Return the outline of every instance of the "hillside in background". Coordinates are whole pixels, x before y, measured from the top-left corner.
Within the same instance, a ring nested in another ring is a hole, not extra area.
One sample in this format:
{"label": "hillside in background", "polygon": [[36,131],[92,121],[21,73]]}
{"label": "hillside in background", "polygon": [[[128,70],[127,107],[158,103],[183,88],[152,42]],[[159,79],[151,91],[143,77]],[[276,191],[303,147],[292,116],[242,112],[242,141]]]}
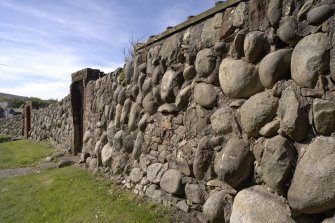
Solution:
{"label": "hillside in background", "polygon": [[29,98],[28,97],[15,95],[5,93],[1,93],[0,91],[0,99],[6,98],[9,99],[13,99],[17,98],[15,99],[20,99],[25,101]]}

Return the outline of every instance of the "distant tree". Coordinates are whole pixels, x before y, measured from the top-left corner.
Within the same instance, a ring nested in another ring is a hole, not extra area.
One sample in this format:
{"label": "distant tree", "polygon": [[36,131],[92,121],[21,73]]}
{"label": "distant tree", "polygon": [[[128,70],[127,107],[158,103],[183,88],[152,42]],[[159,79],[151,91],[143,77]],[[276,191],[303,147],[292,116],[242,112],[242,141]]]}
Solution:
{"label": "distant tree", "polygon": [[25,104],[25,100],[18,98],[0,98],[0,102],[8,102],[8,107],[15,108],[20,108],[22,104]]}
{"label": "distant tree", "polygon": [[141,37],[134,37],[134,34],[132,33],[127,43],[122,49],[121,51],[124,57],[124,62],[126,63],[130,61],[134,58],[135,54],[135,48],[145,37],[145,35],[144,35]]}

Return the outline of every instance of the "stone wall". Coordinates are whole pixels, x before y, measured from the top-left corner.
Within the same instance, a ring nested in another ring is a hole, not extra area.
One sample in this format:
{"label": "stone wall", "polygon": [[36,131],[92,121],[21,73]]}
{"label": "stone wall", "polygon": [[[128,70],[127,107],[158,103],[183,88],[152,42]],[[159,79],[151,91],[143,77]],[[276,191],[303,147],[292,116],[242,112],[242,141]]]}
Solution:
{"label": "stone wall", "polygon": [[15,116],[12,118],[8,118],[0,119],[0,134],[8,135],[10,136],[17,137],[21,137],[23,134],[23,126],[24,124],[22,116]]}
{"label": "stone wall", "polygon": [[47,140],[51,142],[54,146],[64,151],[71,152],[72,135],[72,131],[73,125],[71,105],[69,95],[59,102],[51,105],[44,109],[33,110],[32,117],[32,125],[30,134],[30,138],[39,141],[43,140]]}
{"label": "stone wall", "polygon": [[[148,197],[161,202],[174,205],[184,211],[193,213],[200,221],[241,223],[266,222],[330,222],[335,208],[335,72],[334,1],[330,0],[269,0],[238,1],[232,6],[165,38],[152,41],[137,48],[136,57],[125,64],[124,68],[85,84],[84,92],[83,145],[81,149],[82,162],[88,167],[108,174],[117,182],[133,190],[135,194]],[[49,138],[57,145],[69,150],[72,144],[73,124],[70,98],[66,97],[62,102],[34,113],[32,138],[39,140]]]}

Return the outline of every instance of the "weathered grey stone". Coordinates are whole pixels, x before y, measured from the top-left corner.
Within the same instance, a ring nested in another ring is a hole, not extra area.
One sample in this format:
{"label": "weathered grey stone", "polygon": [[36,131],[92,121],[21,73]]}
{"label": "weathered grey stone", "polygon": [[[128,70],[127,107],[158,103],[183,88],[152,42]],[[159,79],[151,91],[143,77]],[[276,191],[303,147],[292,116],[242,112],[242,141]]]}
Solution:
{"label": "weathered grey stone", "polygon": [[138,124],[138,129],[143,132],[145,131],[147,120],[148,119],[150,115],[147,113],[143,115],[140,120]]}
{"label": "weathered grey stone", "polygon": [[185,175],[188,176],[190,176],[192,172],[191,171],[190,166],[186,158],[184,157],[186,157],[182,151],[179,151],[176,158],[176,161],[178,169],[179,170]]}
{"label": "weathered grey stone", "polygon": [[113,121],[111,121],[108,126],[107,131],[107,137],[108,141],[112,146],[113,142],[113,138],[116,130],[115,127],[115,126]]}
{"label": "weathered grey stone", "polygon": [[185,188],[185,192],[187,199],[193,203],[197,204],[201,204],[204,203],[204,193],[202,189],[199,184],[186,184]]}
{"label": "weathered grey stone", "polygon": [[316,34],[312,34],[302,39],[293,50],[291,64],[291,75],[293,80],[301,86],[310,88],[314,88],[318,78],[320,75],[324,75],[328,72],[329,68],[329,52],[327,51],[329,40],[326,33],[317,33]]}
{"label": "weathered grey stone", "polygon": [[141,63],[138,67],[139,72],[147,74],[146,73],[147,63]]}
{"label": "weathered grey stone", "polygon": [[215,68],[215,62],[216,64],[215,56],[211,49],[206,48],[198,52],[195,62],[195,68],[199,77],[208,77],[212,73]]}
{"label": "weathered grey stone", "polygon": [[108,166],[110,164],[112,157],[113,149],[110,143],[108,143],[102,148],[101,153],[101,159],[103,166]]}
{"label": "weathered grey stone", "polygon": [[[135,141],[133,133],[131,134],[130,134],[124,137],[122,148],[124,152],[125,151],[127,153],[132,153],[132,152],[134,148],[134,141]],[[136,138],[136,135],[135,136]]]}
{"label": "weathered grey stone", "polygon": [[190,205],[189,207],[185,200],[183,200],[179,201],[176,205],[176,207],[183,211],[184,212],[188,213],[190,210]]}
{"label": "weathered grey stone", "polygon": [[288,205],[284,198],[274,194],[270,192],[267,188],[263,186],[258,185],[240,191],[236,196],[234,200],[231,217],[230,218],[230,223],[258,223],[262,222],[273,223],[297,223],[291,217],[291,213]]}
{"label": "weathered grey stone", "polygon": [[213,130],[218,134],[225,134],[229,133],[233,131],[233,124],[235,121],[234,110],[228,106],[225,106],[220,108],[214,112],[210,119]]}
{"label": "weathered grey stone", "polygon": [[164,69],[162,65],[157,65],[159,66],[156,66],[153,72],[153,74],[151,80],[152,87],[156,86],[161,80],[164,73]]}
{"label": "weathered grey stone", "polygon": [[227,8],[225,11],[221,25],[219,34],[220,36],[220,40],[222,40],[228,37],[234,33],[235,28],[233,25],[234,8]]}
{"label": "weathered grey stone", "polygon": [[116,128],[120,128],[121,124],[121,117],[123,106],[119,104],[117,104],[115,112],[115,116],[114,123]]}
{"label": "weathered grey stone", "polygon": [[253,31],[248,33],[245,37],[244,44],[244,52],[246,60],[251,63],[255,63],[258,62],[267,50],[267,41],[264,33],[259,31]]}
{"label": "weathered grey stone", "polygon": [[265,88],[272,88],[275,84],[278,81],[282,79],[288,78],[290,73],[290,67],[292,51],[291,49],[282,49],[277,51],[276,51],[269,54],[262,59],[259,65],[259,77],[262,84]]}
{"label": "weathered grey stone", "polygon": [[115,149],[116,150],[118,151],[122,149],[123,145],[123,140],[125,136],[124,132],[123,130],[119,130],[119,131],[115,133],[113,140],[113,145]]}
{"label": "weathered grey stone", "polygon": [[139,131],[136,138],[133,151],[132,156],[134,159],[138,160],[140,156],[142,151],[141,152],[141,147],[144,141],[144,133],[140,131]]}
{"label": "weathered grey stone", "polygon": [[249,147],[248,142],[242,139],[230,138],[224,147],[221,151],[217,156],[215,160],[214,170],[218,177],[220,179],[234,187],[238,185],[249,177],[252,171],[254,158],[251,152]]}
{"label": "weathered grey stone", "polygon": [[129,84],[132,78],[134,71],[134,69],[133,60],[129,60],[125,65],[124,70],[125,79],[125,83]]}
{"label": "weathered grey stone", "polygon": [[256,66],[252,65],[254,64],[247,63],[241,60],[234,60],[230,58],[226,58],[222,60],[220,67],[219,74],[220,84],[223,91],[226,95],[235,98],[247,98],[256,93],[262,91],[263,87],[260,81]]}
{"label": "weathered grey stone", "polygon": [[160,106],[159,107],[157,111],[163,113],[173,113],[177,111],[177,108],[175,104],[173,103],[166,103]]}
{"label": "weathered grey stone", "polygon": [[223,54],[227,51],[226,47],[226,43],[224,42],[217,42],[216,44],[215,42],[214,49],[215,54],[219,56]]}
{"label": "weathered grey stone", "polygon": [[124,102],[124,106],[123,106],[120,118],[120,122],[123,124],[126,124],[128,121],[128,119],[132,103],[132,102],[129,98]]}
{"label": "weathered grey stone", "polygon": [[267,10],[267,17],[269,20],[272,26],[277,27],[277,26],[279,23],[281,16],[282,8],[281,10],[282,5],[282,1],[280,0],[270,0],[269,3]]}
{"label": "weathered grey stone", "polygon": [[204,107],[213,107],[216,101],[218,90],[213,85],[204,83],[198,83],[194,88],[194,98],[196,102],[200,105]]}
{"label": "weathered grey stone", "polygon": [[237,7],[236,6],[233,18],[233,26],[238,27],[242,27],[245,21],[246,11],[246,7],[247,7],[245,2],[240,2],[242,3],[239,3]]}
{"label": "weathered grey stone", "polygon": [[298,21],[302,21],[302,20],[306,19],[306,16],[309,10],[310,10],[314,3],[314,0],[307,0],[303,5],[298,12],[297,16],[298,20]]}
{"label": "weathered grey stone", "polygon": [[158,105],[156,101],[155,101],[152,93],[150,91],[144,98],[142,103],[144,111],[149,112],[147,113],[153,114],[157,111]]}
{"label": "weathered grey stone", "polygon": [[124,103],[126,99],[127,95],[126,94],[126,88],[122,88],[119,93],[118,96],[118,104],[124,105]]}
{"label": "weathered grey stone", "polygon": [[271,90],[269,90],[257,94],[251,97],[242,105],[240,110],[241,118],[241,125],[244,130],[248,135],[253,137],[257,137],[261,128],[267,123],[272,120],[275,116],[278,105],[278,99],[275,97],[273,97]]}
{"label": "weathered grey stone", "polygon": [[171,194],[177,195],[179,194],[183,194],[184,192],[184,187],[182,184],[182,175],[178,170],[172,169],[168,169],[163,175],[160,182],[160,187],[165,191]]}
{"label": "weathered grey stone", "polygon": [[152,198],[154,194],[154,193],[158,187],[156,184],[152,184],[148,186],[145,192],[145,195],[150,198]]}
{"label": "weathered grey stone", "polygon": [[176,102],[175,103],[177,107],[177,108],[181,109],[186,107],[188,104],[191,91],[191,85],[188,85],[179,92],[176,98]]}
{"label": "weathered grey stone", "polygon": [[161,181],[162,175],[163,175],[165,171],[164,167],[162,163],[155,163],[148,166],[147,171],[147,177],[150,182],[155,183],[159,183]]}
{"label": "weathered grey stone", "polygon": [[194,66],[195,65],[186,65],[183,72],[183,76],[185,80],[190,80],[194,78],[196,74],[196,70]]}
{"label": "weathered grey stone", "polygon": [[217,191],[210,195],[208,199],[206,201],[203,207],[203,212],[205,216],[206,220],[207,220],[212,223],[218,223],[225,222],[225,207],[227,203],[226,199],[227,195],[224,191]]}
{"label": "weathered grey stone", "polygon": [[130,178],[132,182],[136,183],[140,182],[143,177],[143,173],[140,168],[133,168],[130,173]]}
{"label": "weathered grey stone", "polygon": [[151,81],[151,77],[147,77],[144,81],[144,82],[142,86],[142,90],[143,94],[144,94],[148,93],[151,89],[152,86]]}
{"label": "weathered grey stone", "polygon": [[73,165],[75,164],[75,161],[68,159],[63,159],[59,161],[57,165],[58,168],[61,168]]}
{"label": "weathered grey stone", "polygon": [[183,123],[186,128],[187,132],[187,134],[189,137],[193,137],[200,134],[202,130],[206,127],[207,123],[207,119],[199,114],[198,110],[194,108],[190,108],[188,109],[187,109],[183,118]]}
{"label": "weathered grey stone", "polygon": [[98,140],[95,145],[94,150],[94,152],[96,156],[100,156],[101,151],[104,145],[100,140]]}
{"label": "weathered grey stone", "polygon": [[291,85],[282,92],[282,97],[280,98],[277,113],[280,119],[280,130],[287,135],[292,139],[296,141],[300,141],[305,138],[308,130],[308,116],[306,111],[302,108],[302,104],[300,100],[301,94],[295,86]]}
{"label": "weathered grey stone", "polygon": [[327,4],[325,4],[320,6],[319,6],[312,9],[308,12],[307,16],[307,20],[308,20],[310,24],[319,24],[326,20],[328,18],[333,14],[333,10],[331,6]]}
{"label": "weathered grey stone", "polygon": [[166,61],[168,65],[172,63],[176,58],[177,52],[180,47],[181,43],[181,36],[177,34],[175,34],[166,39],[165,40],[160,51],[160,55],[162,59],[166,60]]}
{"label": "weathered grey stone", "polygon": [[295,164],[296,158],[296,151],[293,143],[289,140],[283,137],[278,135],[270,139],[266,144],[265,150],[264,150],[261,162],[262,172],[262,178],[265,183],[272,189],[277,192],[283,194],[284,192],[284,186],[287,182],[290,175]]}
{"label": "weathered grey stone", "polygon": [[333,101],[318,99],[314,99],[313,102],[313,120],[316,131],[320,134],[327,135],[335,131],[335,102]]}
{"label": "weathered grey stone", "polygon": [[139,105],[137,103],[133,103],[131,107],[130,114],[129,113],[128,129],[131,131],[135,130],[137,127],[139,117],[141,109]]}
{"label": "weathered grey stone", "polygon": [[212,162],[214,158],[214,151],[210,143],[209,142],[209,138],[205,136],[199,141],[195,155],[195,158],[193,164],[193,171],[196,179],[201,180],[205,178],[207,173],[211,171],[210,169],[213,168],[212,163]]}
{"label": "weathered grey stone", "polygon": [[162,79],[161,86],[161,90],[160,92],[162,100],[165,101],[170,102],[174,100],[173,87],[173,82],[176,74],[175,71],[171,70],[167,70],[164,75]]}
{"label": "weathered grey stone", "polygon": [[299,40],[299,37],[297,33],[297,29],[298,27],[297,22],[291,19],[287,19],[277,30],[277,34],[278,36],[283,42],[288,44],[292,46],[296,45]]}
{"label": "weathered grey stone", "polygon": [[335,140],[331,137],[319,137],[306,148],[305,153],[298,162],[291,185],[288,192],[288,200],[291,208],[306,214],[318,214],[335,208],[335,167],[334,163],[335,157]]}
{"label": "weathered grey stone", "polygon": [[208,46],[212,46],[219,38],[219,32],[220,26],[222,22],[223,17],[223,13],[217,13],[211,18],[206,20],[204,23],[203,29],[201,35],[201,41],[203,45]]}
{"label": "weathered grey stone", "polygon": [[276,135],[280,127],[280,120],[276,119],[266,124],[260,129],[259,134],[266,137],[270,137]]}

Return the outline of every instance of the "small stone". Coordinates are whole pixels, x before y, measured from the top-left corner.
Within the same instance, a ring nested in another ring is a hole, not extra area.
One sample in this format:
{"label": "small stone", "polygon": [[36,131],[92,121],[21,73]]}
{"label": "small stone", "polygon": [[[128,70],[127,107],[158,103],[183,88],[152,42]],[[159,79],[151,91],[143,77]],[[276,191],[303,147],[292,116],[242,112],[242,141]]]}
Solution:
{"label": "small stone", "polygon": [[188,213],[190,210],[190,208],[187,204],[185,200],[183,200],[179,201],[176,205],[176,207],[183,211],[184,212]]}
{"label": "small stone", "polygon": [[246,14],[246,9],[247,7],[245,2],[240,2],[236,8],[234,13],[233,20],[233,26],[238,27],[242,27],[244,23]]}
{"label": "small stone", "polygon": [[214,46],[214,50],[215,54],[219,56],[223,54],[227,51],[226,47],[226,43],[224,42],[217,42]]}
{"label": "small stone", "polygon": [[130,173],[130,178],[132,182],[136,183],[140,182],[143,177],[143,173],[140,168],[133,168]]}
{"label": "small stone", "polygon": [[149,185],[145,191],[145,195],[150,198],[153,198],[153,196],[155,192],[158,187],[156,184],[153,184]]}
{"label": "small stone", "polygon": [[300,41],[294,49],[292,54],[291,65],[291,74],[292,78],[295,82],[301,86],[310,88],[314,88],[316,84],[317,80],[320,75],[326,75],[329,69],[329,55],[327,50],[329,42],[329,40],[326,33],[316,33],[305,37]]}
{"label": "small stone", "polygon": [[292,209],[307,214],[318,214],[335,208],[335,167],[334,163],[335,157],[335,141],[333,137],[317,137],[306,149],[304,154],[297,164],[291,185],[288,191],[288,201]]}
{"label": "small stone", "polygon": [[215,192],[211,195],[209,197],[206,201],[203,207],[203,212],[205,216],[206,219],[210,222],[217,223],[221,222],[225,222],[225,206],[228,205],[226,200],[227,194],[223,191],[219,191]]}
{"label": "small stone", "polygon": [[278,108],[277,113],[280,119],[280,130],[292,139],[299,142],[305,138],[307,134],[309,126],[308,125],[308,116],[306,111],[302,107],[301,99],[301,95],[298,89],[293,85],[291,85],[284,90],[280,99]]}
{"label": "small stone", "polygon": [[183,72],[183,76],[186,81],[189,80],[193,79],[196,75],[196,71],[194,65],[186,65],[184,70]]}
{"label": "small stone", "polygon": [[149,92],[144,98],[142,104],[145,111],[151,114],[153,114],[157,111],[158,105],[156,101],[154,99],[152,92]]}
{"label": "small stone", "polygon": [[61,168],[73,165],[75,164],[75,162],[71,160],[63,159],[65,160],[62,160],[59,162],[57,166],[59,167],[57,168]]}
{"label": "small stone", "polygon": [[267,16],[272,26],[277,27],[277,26],[279,23],[281,16],[282,8],[281,10],[282,5],[282,1],[280,0],[270,0],[269,3],[267,11]]}
{"label": "small stone", "polygon": [[196,102],[200,105],[204,107],[213,107],[216,101],[218,90],[213,85],[204,83],[198,83],[194,88],[194,98]]}
{"label": "small stone", "polygon": [[207,173],[211,171],[213,158],[214,158],[214,151],[212,147],[209,142],[209,138],[205,136],[199,141],[195,155],[195,157],[193,165],[193,171],[196,179],[201,180],[205,178]]}
{"label": "small stone", "polygon": [[191,85],[188,85],[179,92],[176,98],[176,102],[175,103],[178,109],[179,108],[181,109],[187,107],[188,104],[191,91]]}
{"label": "small stone", "polygon": [[219,34],[220,36],[220,40],[222,40],[228,37],[234,33],[235,28],[233,25],[234,8],[227,8],[225,11],[221,25]]}
{"label": "small stone", "polygon": [[174,100],[173,89],[173,81],[176,75],[176,74],[173,70],[169,70],[167,71],[166,71],[162,79],[161,84],[161,92],[160,92],[162,100],[165,101],[169,102]]}
{"label": "small stone", "polygon": [[160,106],[159,107],[157,111],[163,113],[173,113],[177,111],[177,108],[175,104],[173,103],[166,103]]}
{"label": "small stone", "polygon": [[191,184],[187,183],[185,187],[185,192],[187,199],[193,203],[200,204],[204,203],[204,193],[199,184]]}
{"label": "small stone", "polygon": [[182,175],[178,170],[172,169],[168,169],[163,175],[160,182],[160,187],[165,191],[171,194],[177,195],[179,194],[183,194],[184,192],[184,188],[182,184]]}
{"label": "small stone", "polygon": [[314,8],[309,11],[307,15],[307,20],[308,20],[310,24],[319,24],[326,20],[327,19],[333,14],[333,10],[331,6],[327,4],[326,4]]}
{"label": "small stone", "polygon": [[247,63],[241,60],[235,60],[228,58],[223,59],[220,66],[219,73],[219,78],[221,87],[224,93],[228,96],[234,98],[247,98],[258,92],[260,92],[263,88],[258,76],[257,67],[250,63]]}
{"label": "small stone", "polygon": [[252,171],[254,158],[251,152],[247,141],[240,139],[230,138],[224,147],[221,151],[217,156],[215,160],[214,170],[218,177],[220,179],[234,187],[239,185],[242,182],[249,177]]}
{"label": "small stone", "polygon": [[164,174],[165,170],[162,163],[155,163],[148,166],[147,171],[147,177],[150,182],[155,183],[159,183],[163,174]]}
{"label": "small stone", "polygon": [[277,34],[278,36],[283,42],[288,44],[292,46],[296,45],[299,40],[299,37],[297,33],[297,26],[298,28],[297,22],[291,19],[289,19],[283,23],[277,30]]}
{"label": "small stone", "polygon": [[199,51],[196,57],[195,64],[195,68],[199,77],[208,77],[213,71],[215,67],[216,62],[215,57],[211,49],[204,49],[200,51]]}
{"label": "small stone", "polygon": [[276,51],[269,54],[262,59],[259,65],[259,77],[261,82],[264,87],[270,89],[274,86],[276,82],[282,79],[288,78],[290,73],[290,69],[292,50],[290,49],[282,49],[277,51]]}
{"label": "small stone", "polygon": [[141,109],[139,105],[137,103],[133,103],[131,107],[129,118],[128,125],[128,129],[131,131],[135,130],[137,127],[139,117]]}
{"label": "small stone", "polygon": [[255,186],[241,190],[234,199],[231,216],[230,219],[230,223],[258,223],[262,222],[273,223],[296,223],[296,221],[291,218],[292,214],[288,205],[284,198],[279,196],[272,193],[264,186],[257,185]]}
{"label": "small stone", "polygon": [[316,131],[320,134],[327,135],[334,132],[335,130],[335,102],[333,101],[318,99],[314,99],[313,102],[313,120]]}
{"label": "small stone", "polygon": [[102,148],[101,153],[101,159],[103,166],[108,166],[110,164],[112,157],[113,149],[110,143],[108,143]]}
{"label": "small stone", "polygon": [[269,90],[257,94],[251,97],[242,105],[240,110],[241,118],[241,125],[244,130],[248,135],[248,136],[257,137],[261,128],[275,117],[278,105],[278,99],[275,97],[273,97],[271,90]]}
{"label": "small stone", "polygon": [[233,42],[233,46],[235,53],[236,51],[236,56],[237,58],[241,58],[244,57],[244,47],[243,49],[245,37],[246,35],[244,30],[242,30],[238,32],[235,37]]}
{"label": "small stone", "polygon": [[210,119],[213,130],[218,134],[225,134],[229,133],[233,131],[233,123],[235,118],[234,115],[234,110],[228,106],[224,106],[214,112]]}
{"label": "small stone", "polygon": [[264,150],[261,162],[262,172],[262,179],[270,188],[279,193],[282,194],[284,193],[284,187],[288,180],[296,161],[296,149],[291,141],[283,137],[278,135],[270,139],[266,144],[265,150]]}
{"label": "small stone", "polygon": [[247,61],[251,63],[255,63],[261,59],[261,58],[267,50],[267,41],[264,33],[259,31],[253,31],[248,33],[245,37],[244,44],[244,53]]}
{"label": "small stone", "polygon": [[114,136],[113,141],[113,143],[115,150],[120,151],[122,149],[123,145],[123,140],[125,136],[124,132],[123,130],[119,130]]}
{"label": "small stone", "polygon": [[280,127],[280,120],[276,119],[270,122],[265,125],[260,129],[259,134],[265,137],[270,137],[276,135]]}

